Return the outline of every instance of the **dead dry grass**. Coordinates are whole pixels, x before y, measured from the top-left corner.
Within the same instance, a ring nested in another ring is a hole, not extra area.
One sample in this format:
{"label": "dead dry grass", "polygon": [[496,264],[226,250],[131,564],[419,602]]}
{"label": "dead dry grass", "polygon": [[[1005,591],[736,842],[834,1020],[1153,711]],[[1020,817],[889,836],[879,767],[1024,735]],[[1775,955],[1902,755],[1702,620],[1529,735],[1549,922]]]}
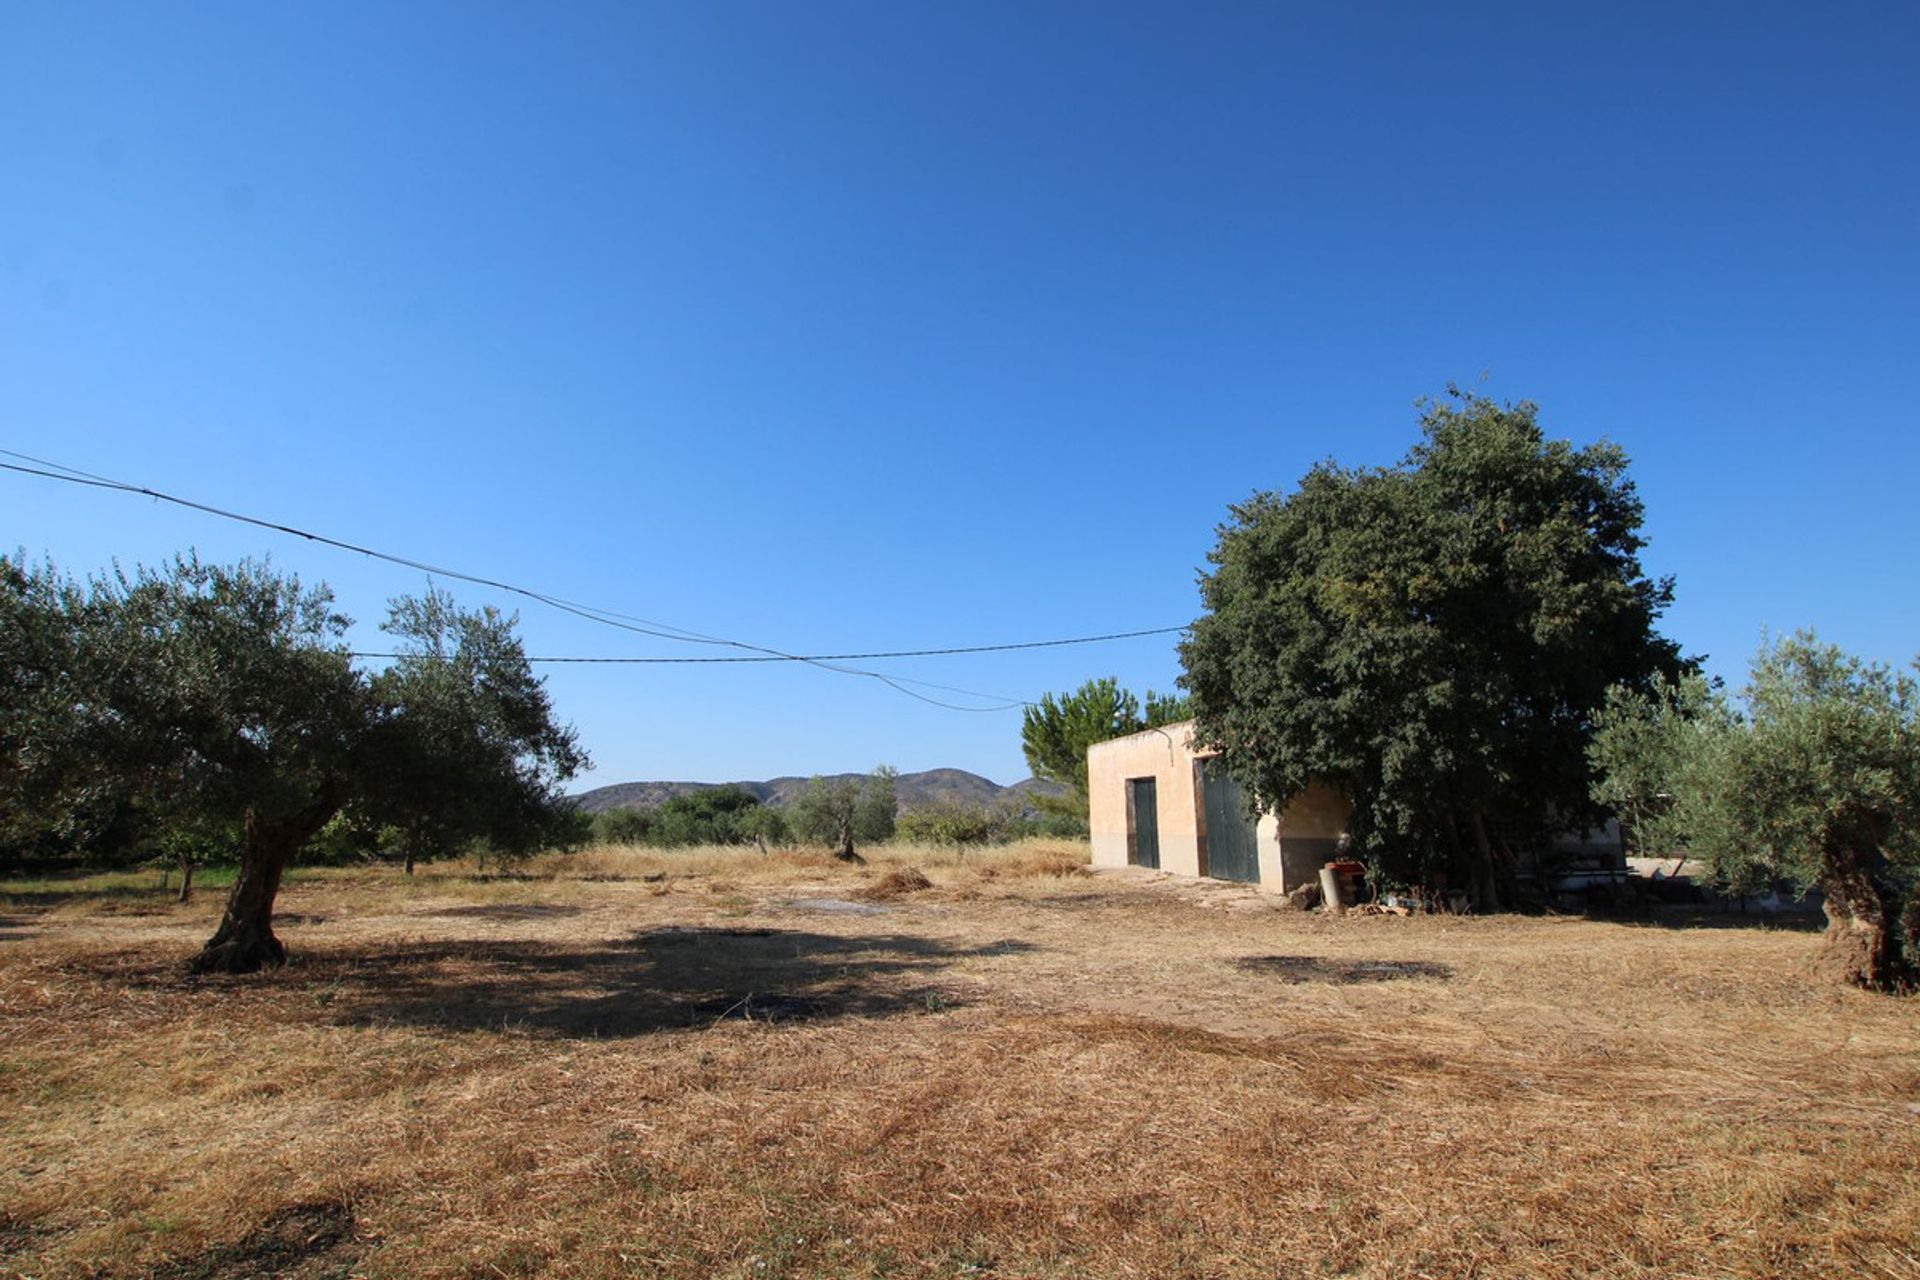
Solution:
{"label": "dead dry grass", "polygon": [[[158,893],[0,895],[0,1274],[27,1276],[1320,1276],[1920,1276],[1920,1004],[1825,987],[1809,973],[1818,935],[1783,929],[1527,918],[1331,919],[1285,911],[1243,890],[1126,873],[1084,874],[1084,849],[1055,844],[976,853],[889,849],[863,869],[814,855],[602,850],[486,876],[474,867],[306,874],[284,893],[289,968],[260,978],[188,981],[182,963],[212,924],[214,898],[178,909]],[[929,887],[874,896],[913,868]]]}

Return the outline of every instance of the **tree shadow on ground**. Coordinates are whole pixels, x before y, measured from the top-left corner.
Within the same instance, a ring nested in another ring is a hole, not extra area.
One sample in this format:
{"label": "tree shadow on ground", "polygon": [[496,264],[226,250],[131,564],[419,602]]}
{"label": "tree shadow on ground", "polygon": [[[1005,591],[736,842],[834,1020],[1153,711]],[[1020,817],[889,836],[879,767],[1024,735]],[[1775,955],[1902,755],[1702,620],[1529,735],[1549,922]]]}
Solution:
{"label": "tree shadow on ground", "polygon": [[581,946],[520,940],[427,942],[351,951],[311,952],[300,958],[306,981],[325,990],[334,1017],[343,1024],[396,1024],[454,1030],[513,1030],[564,1037],[617,1038],[701,1026],[727,1019],[779,1022],[931,1012],[966,1004],[967,995],[935,980],[941,971],[962,959],[1032,950],[1032,945],[1012,940],[965,947],[907,935],[835,935],[785,929],[672,927],[642,932],[626,940]]}
{"label": "tree shadow on ground", "polygon": [[1248,972],[1277,977],[1296,983],[1318,982],[1345,985],[1421,977],[1448,979],[1452,976],[1451,966],[1432,962],[1395,960],[1347,960],[1308,956],[1282,955],[1242,957],[1234,962],[1236,967]]}
{"label": "tree shadow on ground", "polygon": [[1787,909],[1770,912],[1753,911],[1744,913],[1723,906],[1702,904],[1698,905],[1661,905],[1650,911],[1635,913],[1591,913],[1589,918],[1599,922],[1633,928],[1658,928],[1676,930],[1758,930],[1820,933],[1828,927],[1824,912],[1817,906],[1796,905]]}
{"label": "tree shadow on ground", "polygon": [[120,885],[102,886],[77,883],[70,887],[62,887],[0,891],[0,906],[10,910],[43,913],[54,908],[76,904],[89,904],[106,906],[151,904],[156,910],[167,908],[178,893],[177,885],[163,886],[156,882],[151,885]]}
{"label": "tree shadow on ground", "polygon": [[355,1266],[365,1246],[354,1234],[355,1221],[351,1210],[342,1205],[318,1203],[293,1205],[274,1214],[263,1226],[236,1242],[214,1247],[195,1257],[167,1263],[146,1274],[153,1280],[253,1280],[267,1275],[287,1280],[342,1280],[356,1273]]}
{"label": "tree shadow on ground", "polygon": [[508,904],[486,904],[432,909],[415,913],[419,915],[452,918],[470,918],[512,920],[568,917],[580,914],[584,908],[568,905],[533,903],[512,903]]}

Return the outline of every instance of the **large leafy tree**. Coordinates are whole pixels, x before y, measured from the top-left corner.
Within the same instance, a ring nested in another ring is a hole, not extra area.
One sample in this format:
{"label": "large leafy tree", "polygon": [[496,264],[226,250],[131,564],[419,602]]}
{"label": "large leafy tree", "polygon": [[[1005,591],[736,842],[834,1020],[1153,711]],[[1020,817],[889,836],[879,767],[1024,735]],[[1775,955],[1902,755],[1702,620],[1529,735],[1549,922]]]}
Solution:
{"label": "large leafy tree", "polygon": [[1641,846],[1699,857],[1726,889],[1745,893],[1779,881],[1821,889],[1829,922],[1828,954],[1843,980],[1872,989],[1897,992],[1920,982],[1920,758],[1920,680],[1847,655],[1807,632],[1766,645],[1752,663],[1749,684],[1738,701],[1696,679],[1654,688],[1613,691],[1593,743],[1596,799],[1627,814]]}
{"label": "large leafy tree", "polygon": [[1148,691],[1145,697],[1146,713],[1142,716],[1140,699],[1110,676],[1089,680],[1072,693],[1046,694],[1023,712],[1022,745],[1026,760],[1035,777],[1067,786],[1073,811],[1084,818],[1088,810],[1088,748],[1093,744],[1186,718],[1190,713],[1187,699]]}
{"label": "large leafy tree", "polygon": [[396,603],[394,627],[406,651],[393,670],[373,678],[354,667],[330,593],[259,564],[205,565],[188,555],[158,569],[105,575],[82,584],[14,558],[0,572],[0,631],[8,634],[0,762],[0,826],[15,849],[57,846],[127,818],[154,830],[185,822],[235,825],[241,836],[241,865],[218,928],[194,961],[194,971],[244,972],[283,962],[286,952],[271,928],[273,905],[285,870],[310,839],[349,805],[410,825],[429,841],[482,835],[510,843],[527,841],[564,812],[557,787],[585,763],[569,730],[559,728],[506,623],[493,614],[463,615],[442,598]]}
{"label": "large leafy tree", "polygon": [[1317,778],[1342,788],[1351,800],[1354,849],[1392,881],[1467,889],[1481,910],[1512,901],[1520,850],[1556,829],[1576,829],[1594,820],[1585,747],[1608,687],[1640,686],[1683,667],[1674,645],[1653,630],[1673,588],[1645,576],[1638,558],[1643,511],[1619,448],[1605,442],[1583,448],[1544,437],[1531,404],[1505,405],[1454,390],[1423,408],[1421,442],[1395,467],[1347,469],[1330,462],[1312,468],[1293,493],[1263,492],[1233,507],[1199,583],[1206,609],[1180,647],[1202,744],[1222,750],[1227,766],[1262,806],[1279,807]]}

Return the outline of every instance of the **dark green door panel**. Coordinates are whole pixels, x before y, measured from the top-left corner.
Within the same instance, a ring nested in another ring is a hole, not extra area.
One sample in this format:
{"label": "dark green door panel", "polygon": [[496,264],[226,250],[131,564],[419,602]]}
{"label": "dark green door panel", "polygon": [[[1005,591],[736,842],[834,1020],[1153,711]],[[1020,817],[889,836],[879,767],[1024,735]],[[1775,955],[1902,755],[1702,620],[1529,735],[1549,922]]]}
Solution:
{"label": "dark green door panel", "polygon": [[1158,840],[1157,799],[1155,780],[1151,778],[1128,779],[1128,861],[1132,865],[1158,869],[1160,863]]}
{"label": "dark green door panel", "polygon": [[1255,883],[1260,881],[1256,827],[1248,812],[1243,788],[1220,767],[1216,759],[1201,761],[1201,776],[1206,827],[1207,875],[1214,878]]}

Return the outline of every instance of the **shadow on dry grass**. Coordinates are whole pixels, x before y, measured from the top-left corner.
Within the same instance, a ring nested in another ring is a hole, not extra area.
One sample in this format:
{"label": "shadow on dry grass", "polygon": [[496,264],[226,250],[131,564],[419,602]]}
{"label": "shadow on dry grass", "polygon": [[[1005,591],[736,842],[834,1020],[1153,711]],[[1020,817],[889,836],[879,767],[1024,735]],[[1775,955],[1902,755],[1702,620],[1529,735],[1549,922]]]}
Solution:
{"label": "shadow on dry grass", "polygon": [[1588,917],[1606,924],[1639,929],[1757,931],[1775,931],[1819,934],[1827,928],[1827,918],[1819,907],[1796,906],[1771,913],[1754,911],[1744,913],[1718,905],[1669,905],[1657,905],[1646,912],[1626,913],[1592,912]]}
{"label": "shadow on dry grass", "polygon": [[198,1256],[166,1264],[149,1273],[149,1280],[252,1280],[268,1275],[286,1280],[344,1280],[353,1274],[362,1249],[354,1234],[354,1215],[346,1206],[331,1204],[299,1204],[275,1213],[263,1226],[235,1243],[217,1246]]}
{"label": "shadow on dry grass", "polygon": [[498,903],[439,908],[418,913],[423,915],[457,919],[462,918],[504,920],[531,920],[577,916],[583,911],[583,907],[546,903]]}
{"label": "shadow on dry grass", "polygon": [[936,981],[942,969],[963,958],[1031,951],[1034,945],[1016,940],[962,947],[911,935],[840,935],[766,928],[673,927],[641,932],[625,942],[570,945],[526,940],[430,942],[310,954],[298,968],[301,982],[315,990],[337,1023],[402,1025],[461,1031],[501,1030],[571,1038],[618,1038],[707,1025],[722,1019],[781,1021],[887,1017],[942,1010],[968,1003],[967,993]]}
{"label": "shadow on dry grass", "polygon": [[1297,983],[1318,982],[1344,985],[1423,977],[1445,980],[1452,976],[1452,967],[1435,962],[1404,960],[1341,960],[1301,955],[1266,955],[1240,958],[1234,966],[1248,972],[1278,977]]}

